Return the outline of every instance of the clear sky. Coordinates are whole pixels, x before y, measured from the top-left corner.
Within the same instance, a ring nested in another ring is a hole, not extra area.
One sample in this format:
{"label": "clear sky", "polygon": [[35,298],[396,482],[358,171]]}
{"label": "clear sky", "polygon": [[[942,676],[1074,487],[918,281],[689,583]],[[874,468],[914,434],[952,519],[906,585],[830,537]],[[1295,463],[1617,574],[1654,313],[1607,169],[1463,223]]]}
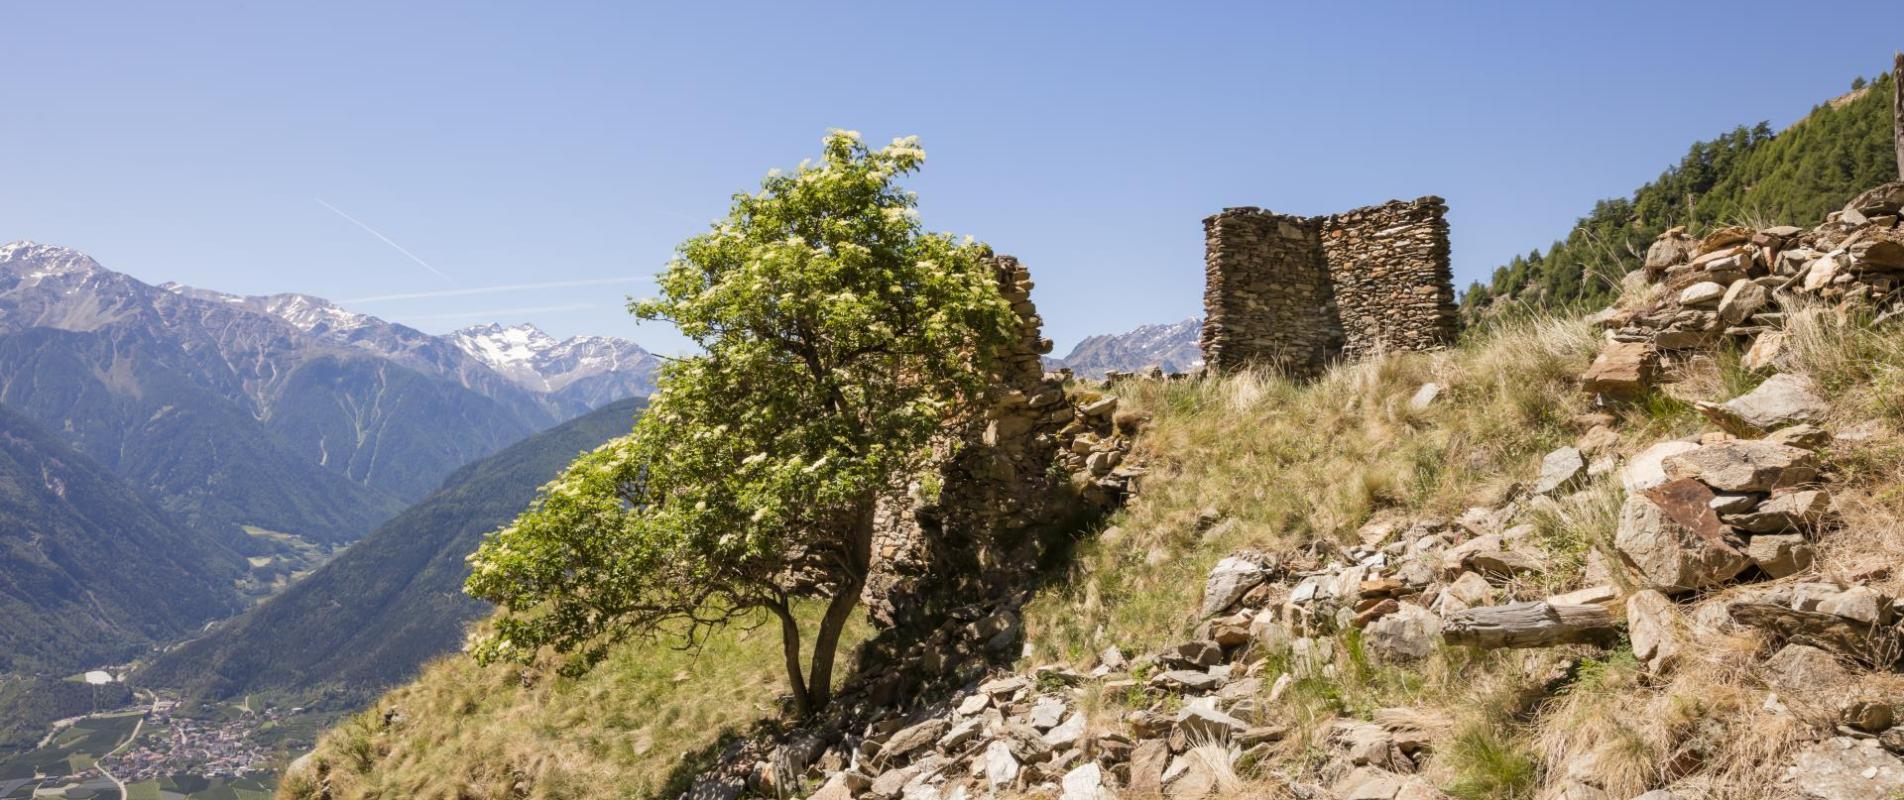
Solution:
{"label": "clear sky", "polygon": [[0,156],[9,186],[0,195],[0,237],[74,246],[135,277],[247,293],[306,291],[436,333],[482,321],[531,321],[556,334],[625,335],[668,353],[683,347],[672,331],[635,327],[620,309],[672,251],[768,170],[815,154],[827,127],[857,128],[873,141],[918,133],[929,159],[915,183],[929,227],[974,235],[1026,260],[1039,284],[1035,294],[1061,353],[1081,337],[1200,313],[1202,216],[1234,204],[1316,215],[1389,199],[1438,194],[1450,201],[1456,283],[1463,286],[1514,254],[1548,244],[1601,197],[1623,195],[1679,158],[1692,141],[1764,119],[1781,128],[1861,75],[1878,75],[1904,41],[1904,3],[1871,3],[1822,21],[1802,3],[1543,2],[1128,4],[1105,2],[443,3],[439,2],[23,2],[0,5]]}

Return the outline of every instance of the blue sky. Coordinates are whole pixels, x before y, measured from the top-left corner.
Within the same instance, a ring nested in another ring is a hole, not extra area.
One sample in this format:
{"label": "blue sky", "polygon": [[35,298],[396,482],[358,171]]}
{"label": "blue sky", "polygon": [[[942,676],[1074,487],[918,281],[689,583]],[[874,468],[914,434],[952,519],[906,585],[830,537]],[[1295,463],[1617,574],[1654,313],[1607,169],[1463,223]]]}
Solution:
{"label": "blue sky", "polygon": [[433,332],[485,321],[531,321],[558,335],[606,332],[676,353],[682,342],[670,331],[635,326],[620,309],[671,252],[769,169],[813,156],[827,127],[856,128],[875,141],[917,133],[929,155],[915,186],[929,227],[978,236],[1031,266],[1048,329],[1062,352],[1081,337],[1200,313],[1202,217],[1228,205],[1255,205],[1306,215],[1433,193],[1449,199],[1457,284],[1466,285],[1509,257],[1557,238],[1599,198],[1625,194],[1679,158],[1692,141],[1764,119],[1781,128],[1861,75],[1877,75],[1904,41],[1904,4],[1866,4],[1818,37],[1787,36],[1809,12],[1787,3],[902,3],[330,3],[11,3],[0,8],[6,67],[0,70],[0,156],[11,190],[0,194],[0,237],[70,245],[151,283],[172,280],[239,293],[309,292]]}

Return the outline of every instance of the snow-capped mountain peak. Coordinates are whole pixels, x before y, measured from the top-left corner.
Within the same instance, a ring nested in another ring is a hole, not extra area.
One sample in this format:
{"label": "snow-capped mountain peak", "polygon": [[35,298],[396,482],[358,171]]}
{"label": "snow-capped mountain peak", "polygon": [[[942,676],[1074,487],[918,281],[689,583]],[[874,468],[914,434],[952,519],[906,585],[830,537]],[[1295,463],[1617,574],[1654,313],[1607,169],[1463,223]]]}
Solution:
{"label": "snow-capped mountain peak", "polygon": [[8,270],[22,273],[24,277],[33,278],[55,275],[93,273],[103,269],[93,258],[78,251],[63,247],[22,240],[0,245],[0,266]]}
{"label": "snow-capped mountain peak", "polygon": [[465,352],[512,380],[539,391],[555,391],[582,380],[605,374],[628,372],[650,373],[656,358],[632,342],[606,336],[578,336],[559,341],[531,324],[523,323],[514,325],[489,324],[469,327],[448,334],[446,338]]}

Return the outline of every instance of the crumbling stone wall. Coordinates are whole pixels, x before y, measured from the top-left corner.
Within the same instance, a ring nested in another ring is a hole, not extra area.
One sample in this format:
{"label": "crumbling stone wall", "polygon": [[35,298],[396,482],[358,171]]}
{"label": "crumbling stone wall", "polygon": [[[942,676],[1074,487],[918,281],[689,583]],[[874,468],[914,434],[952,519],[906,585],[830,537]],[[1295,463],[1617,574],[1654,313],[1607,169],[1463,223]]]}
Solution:
{"label": "crumbling stone wall", "polygon": [[1356,359],[1389,349],[1429,350],[1445,346],[1455,338],[1456,320],[1444,200],[1430,196],[1411,201],[1396,201],[1324,217],[1295,217],[1252,207],[1229,208],[1204,220],[1206,243],[1206,319],[1201,338],[1206,364],[1220,372],[1252,365],[1271,366],[1299,376],[1312,376],[1336,358]]}
{"label": "crumbling stone wall", "polygon": [[[1084,409],[1067,393],[1063,376],[1045,373],[1041,356],[1053,348],[1030,296],[1034,284],[1027,269],[1014,257],[994,257],[1000,290],[1020,317],[1019,336],[1002,356],[985,413],[940,438],[938,466],[913,485],[891,493],[878,508],[873,570],[862,596],[876,622],[887,628],[932,623],[946,602],[971,603],[1006,582],[999,575],[1026,567],[1016,561],[1028,536],[1089,506],[1107,506],[1120,500],[1128,478],[1114,469],[1129,443],[1111,432],[1110,404],[1100,402]],[[1080,448],[1104,453],[1075,472],[1065,468],[1066,456]]]}

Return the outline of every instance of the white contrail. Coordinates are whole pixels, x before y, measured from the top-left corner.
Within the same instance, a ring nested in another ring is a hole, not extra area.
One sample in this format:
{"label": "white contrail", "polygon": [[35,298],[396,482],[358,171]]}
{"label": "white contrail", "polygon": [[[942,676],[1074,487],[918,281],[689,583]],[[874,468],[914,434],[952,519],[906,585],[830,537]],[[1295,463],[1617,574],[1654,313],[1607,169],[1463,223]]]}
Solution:
{"label": "white contrail", "polygon": [[378,231],[320,198],[313,197],[316,202],[334,213],[364,230],[395,249],[424,268],[447,281],[454,281],[449,276]]}
{"label": "white contrail", "polygon": [[639,277],[620,277],[616,278],[601,278],[465,288],[368,296],[342,301],[346,303],[360,303],[473,295],[514,291],[591,286],[640,282],[650,279]]}
{"label": "white contrail", "polygon": [[538,313],[558,312],[596,308],[595,304],[583,303],[563,305],[472,310],[468,311],[411,315],[404,315],[410,319],[450,319],[474,317],[499,317]]}

